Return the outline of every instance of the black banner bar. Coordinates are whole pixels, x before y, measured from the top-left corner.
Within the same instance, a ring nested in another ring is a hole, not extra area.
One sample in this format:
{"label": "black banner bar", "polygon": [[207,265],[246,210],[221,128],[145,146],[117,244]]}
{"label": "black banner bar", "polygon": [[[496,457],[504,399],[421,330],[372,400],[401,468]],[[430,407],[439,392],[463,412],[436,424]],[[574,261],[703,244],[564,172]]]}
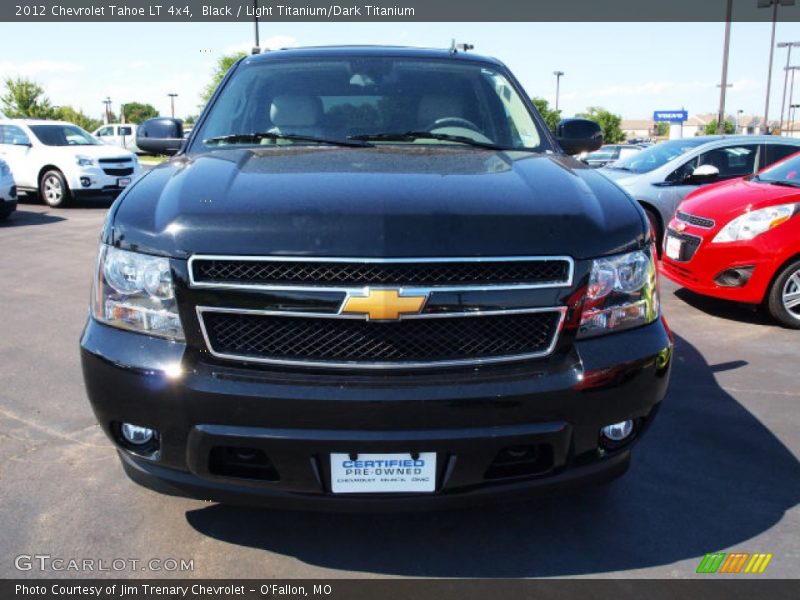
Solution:
{"label": "black banner bar", "polygon": [[0,580],[0,598],[6,600],[26,598],[40,600],[85,600],[91,598],[103,600],[172,600],[176,599],[251,600],[427,600],[471,600],[533,598],[540,600],[564,600],[570,598],[597,598],[665,600],[701,598],[705,600],[751,600],[758,597],[779,600],[800,598],[800,581],[759,579],[741,577],[726,579],[712,577],[688,580],[518,580],[347,579],[313,580],[118,580],[90,579],[78,580]]}
{"label": "black banner bar", "polygon": [[[4,0],[0,5],[0,21],[23,22],[95,22],[108,21],[153,22],[252,21],[255,13],[264,22],[298,22],[302,21],[359,22],[401,21],[434,22],[717,22],[725,20],[727,0],[492,0],[344,0],[228,0],[30,0]],[[733,0],[732,21],[772,21],[773,10],[757,0]],[[778,7],[779,21],[800,21],[800,3]]]}

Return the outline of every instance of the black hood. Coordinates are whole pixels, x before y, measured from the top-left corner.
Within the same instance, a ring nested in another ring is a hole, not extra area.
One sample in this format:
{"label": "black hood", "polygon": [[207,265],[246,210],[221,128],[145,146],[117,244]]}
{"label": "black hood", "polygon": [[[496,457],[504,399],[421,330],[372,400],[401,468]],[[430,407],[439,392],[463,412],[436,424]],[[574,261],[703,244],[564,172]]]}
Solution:
{"label": "black hood", "polygon": [[597,172],[563,156],[485,150],[460,146],[418,146],[359,148],[312,146],[223,150],[175,158],[144,175],[118,202],[107,240],[131,249],[180,257],[195,253],[253,255],[273,254],[352,257],[408,257],[562,255],[585,258],[626,251],[643,243],[645,229],[641,210],[631,198]]}

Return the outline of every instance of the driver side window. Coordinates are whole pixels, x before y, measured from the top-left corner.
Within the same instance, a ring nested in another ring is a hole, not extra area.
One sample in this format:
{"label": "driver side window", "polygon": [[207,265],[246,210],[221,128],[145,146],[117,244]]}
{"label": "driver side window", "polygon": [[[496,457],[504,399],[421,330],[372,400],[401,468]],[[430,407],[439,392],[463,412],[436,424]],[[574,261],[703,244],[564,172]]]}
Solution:
{"label": "driver side window", "polygon": [[696,168],[703,165],[710,165],[716,168],[719,172],[718,180],[729,179],[749,175],[755,172],[758,145],[738,145],[712,149],[686,162],[669,176],[666,180],[673,183],[690,183],[689,179]]}

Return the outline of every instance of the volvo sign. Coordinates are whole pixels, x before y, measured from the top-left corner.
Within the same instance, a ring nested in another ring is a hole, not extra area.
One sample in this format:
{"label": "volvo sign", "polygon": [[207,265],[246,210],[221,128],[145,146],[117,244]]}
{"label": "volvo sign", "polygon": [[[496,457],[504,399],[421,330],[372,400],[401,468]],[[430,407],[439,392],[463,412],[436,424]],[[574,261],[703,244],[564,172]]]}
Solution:
{"label": "volvo sign", "polygon": [[657,122],[684,123],[688,118],[688,112],[684,110],[679,110],[675,111],[654,111],[653,120]]}

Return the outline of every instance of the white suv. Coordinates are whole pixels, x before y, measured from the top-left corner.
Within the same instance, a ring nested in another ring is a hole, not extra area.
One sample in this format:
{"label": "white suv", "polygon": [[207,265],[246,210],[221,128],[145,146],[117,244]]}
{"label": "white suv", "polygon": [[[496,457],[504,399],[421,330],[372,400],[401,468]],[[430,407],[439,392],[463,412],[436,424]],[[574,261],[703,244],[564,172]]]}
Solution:
{"label": "white suv", "polygon": [[72,198],[80,199],[89,198],[114,199],[142,170],[135,154],[127,150],[102,144],[87,132],[71,123],[45,120],[0,120],[0,157],[9,164],[19,191],[35,191],[49,205],[55,207],[62,206]]}

